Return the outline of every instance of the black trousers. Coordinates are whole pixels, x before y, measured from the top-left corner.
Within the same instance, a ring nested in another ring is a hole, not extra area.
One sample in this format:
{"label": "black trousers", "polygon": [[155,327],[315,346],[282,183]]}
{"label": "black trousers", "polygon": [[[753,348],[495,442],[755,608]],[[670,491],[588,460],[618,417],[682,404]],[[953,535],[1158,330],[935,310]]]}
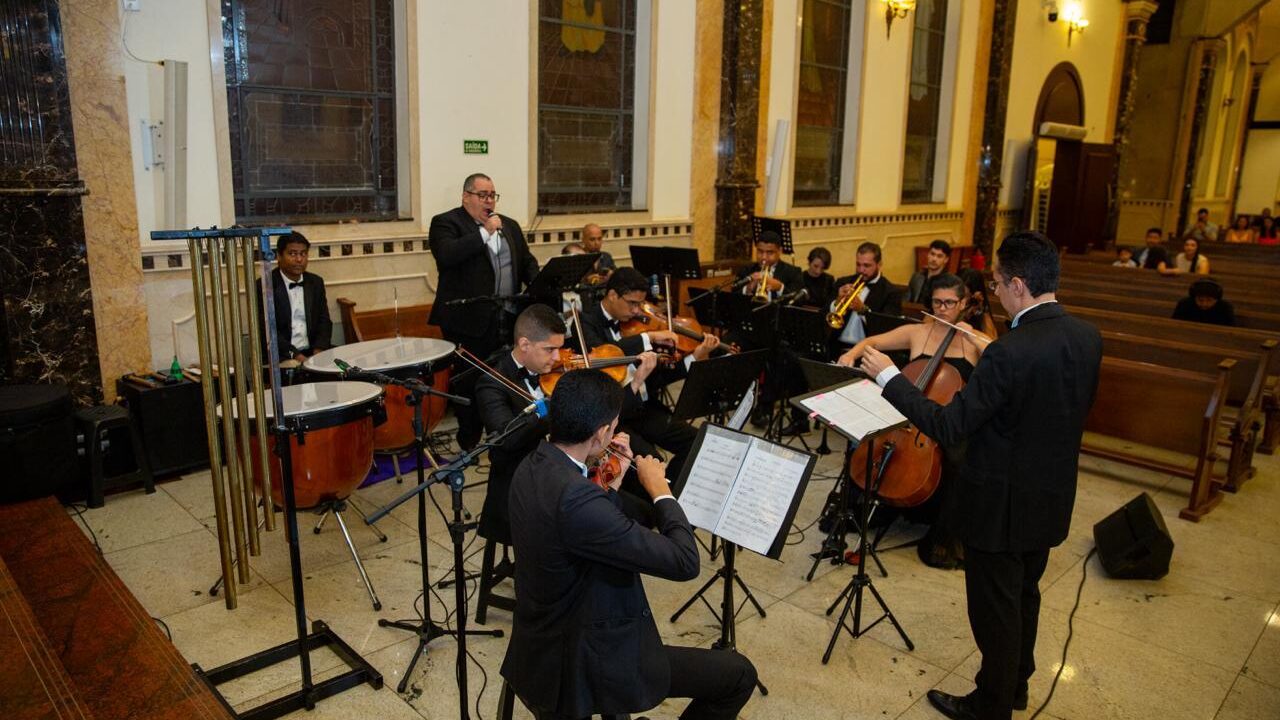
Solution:
{"label": "black trousers", "polygon": [[1038,584],[1047,564],[1049,548],[1027,552],[986,552],[965,545],[966,596],[971,628],[982,656],[981,667],[975,680],[978,715],[982,720],[1010,720],[1016,690],[1025,683],[1035,671],[1034,654],[1041,598]]}
{"label": "black trousers", "polygon": [[[619,430],[629,434],[631,449],[635,455],[656,455],[658,447],[667,452],[667,477],[674,485],[682,470],[683,465],[698,433],[687,423],[672,419],[672,413],[655,400],[645,402],[638,414],[622,419],[619,424]],[[624,479],[622,489],[633,494],[637,494],[646,501],[650,499],[639,483],[633,472],[629,472]]]}
{"label": "black trousers", "polygon": [[750,698],[755,688],[757,673],[751,662],[735,651],[714,649],[665,646],[671,670],[671,682],[668,697],[693,699],[680,716],[682,720],[733,720]]}

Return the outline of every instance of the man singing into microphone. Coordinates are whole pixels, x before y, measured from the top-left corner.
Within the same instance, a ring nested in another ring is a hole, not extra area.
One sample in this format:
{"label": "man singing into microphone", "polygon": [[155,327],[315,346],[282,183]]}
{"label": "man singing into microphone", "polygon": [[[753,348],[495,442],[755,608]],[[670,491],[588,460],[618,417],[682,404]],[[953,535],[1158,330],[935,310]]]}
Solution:
{"label": "man singing into microphone", "polygon": [[[440,326],[445,338],[464,347],[478,357],[485,358],[510,341],[516,310],[513,301],[499,299],[517,294],[531,281],[538,271],[538,263],[530,252],[517,222],[494,211],[499,198],[491,178],[477,172],[465,178],[460,206],[431,218],[428,242],[438,270],[437,292],[429,322]],[[473,409],[456,408],[459,423],[458,442],[464,448],[474,447],[480,437],[481,425]],[[468,380],[454,385],[451,391],[470,397],[474,378],[472,373]],[[470,303],[451,306],[450,301],[477,299]]]}

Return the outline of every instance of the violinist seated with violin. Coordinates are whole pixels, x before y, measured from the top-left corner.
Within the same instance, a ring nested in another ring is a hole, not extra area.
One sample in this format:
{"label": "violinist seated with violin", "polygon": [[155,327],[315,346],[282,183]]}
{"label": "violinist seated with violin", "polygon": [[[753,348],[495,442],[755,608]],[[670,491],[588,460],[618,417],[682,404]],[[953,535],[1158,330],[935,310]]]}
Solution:
{"label": "violinist seated with violin", "polygon": [[[696,438],[696,432],[686,423],[673,420],[670,411],[658,401],[658,392],[661,386],[683,377],[690,362],[707,358],[719,345],[719,339],[707,333],[689,355],[670,369],[638,377],[646,369],[642,363],[627,379],[634,397],[623,407],[621,424],[631,437],[632,446],[643,454],[655,454],[659,447],[671,454],[669,465],[673,476],[678,476],[684,459]],[[585,345],[590,348],[611,344],[619,347],[625,355],[644,357],[656,349],[675,348],[678,334],[670,330],[648,330],[625,336],[623,326],[641,317],[649,286],[647,280],[635,268],[623,267],[615,271],[607,281],[605,293],[600,302],[586,306],[581,315],[582,332]],[[630,477],[623,488],[638,495],[639,489]]]}
{"label": "violinist seated with violin", "polygon": [[[680,647],[663,644],[645,593],[642,574],[682,582],[698,577],[700,560],[692,528],[669,488],[667,468],[652,456],[630,455],[626,434],[617,433],[625,391],[601,370],[587,369],[568,372],[558,383],[550,406],[551,438],[539,444],[517,467],[510,490],[511,530],[519,562],[515,570],[518,590],[511,637],[500,672],[514,692],[539,717],[572,718],[646,711],[669,697],[692,698],[681,717],[714,720],[735,719],[754,691],[756,672],[751,662],[734,650]],[[623,454],[623,464],[633,463],[656,517],[655,532],[641,526],[621,512],[617,481],[603,488],[588,479],[588,466],[605,453]]]}
{"label": "violinist seated with violin", "polygon": [[[955,506],[954,478],[963,462],[964,446],[943,447],[942,475],[935,492],[918,506],[908,508],[905,514],[911,520],[930,524],[930,530],[917,546],[919,557],[928,566],[954,570],[963,566],[963,547],[953,529]],[[945,272],[931,280],[929,302],[932,314],[963,329],[953,334],[942,353],[943,361],[957,372],[960,386],[967,381],[991,339],[975,330],[965,321],[971,309],[968,287],[959,277]],[[880,351],[908,350],[913,365],[918,370],[939,353],[939,348],[948,337],[948,326],[927,316],[924,323],[903,325],[886,333],[866,338],[839,357],[838,364],[854,367],[870,347]]]}

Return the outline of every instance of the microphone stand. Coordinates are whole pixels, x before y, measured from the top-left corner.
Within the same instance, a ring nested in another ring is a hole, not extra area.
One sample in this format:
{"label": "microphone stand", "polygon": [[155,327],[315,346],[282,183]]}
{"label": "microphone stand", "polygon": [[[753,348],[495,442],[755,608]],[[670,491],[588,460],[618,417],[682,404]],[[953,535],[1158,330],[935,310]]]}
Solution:
{"label": "microphone stand", "polygon": [[465,578],[464,555],[464,537],[469,524],[464,521],[462,495],[465,479],[465,470],[478,462],[480,456],[521,427],[526,416],[518,418],[499,434],[486,440],[448,464],[435,467],[428,478],[422,463],[423,449],[423,427],[420,397],[413,411],[417,450],[417,485],[367,516],[366,523],[372,525],[415,495],[418,499],[418,526],[424,612],[421,619],[398,621],[378,620],[379,626],[403,629],[417,634],[419,643],[397,688],[400,693],[404,692],[420,657],[425,653],[431,640],[446,635],[454,636],[458,644],[456,673],[459,696],[459,718],[469,720],[467,682],[467,635],[503,637],[503,630],[470,630],[466,628],[468,614],[465,582],[455,582],[455,603],[456,629],[448,630],[434,623],[430,615],[430,581],[428,575],[425,493],[431,485],[440,482],[447,483],[452,493],[452,520],[448,523],[453,551],[453,571],[456,578]]}

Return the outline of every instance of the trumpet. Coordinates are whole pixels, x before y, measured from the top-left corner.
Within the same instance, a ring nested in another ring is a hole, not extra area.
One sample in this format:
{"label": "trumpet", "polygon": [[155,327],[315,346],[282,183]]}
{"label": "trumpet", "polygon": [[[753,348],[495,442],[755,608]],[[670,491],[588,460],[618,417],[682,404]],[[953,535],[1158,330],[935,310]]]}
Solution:
{"label": "trumpet", "polygon": [[769,303],[769,294],[768,285],[773,273],[773,266],[767,266],[762,263],[760,274],[760,278],[755,291],[752,297],[752,302]]}
{"label": "trumpet", "polygon": [[854,283],[852,291],[839,303],[833,311],[828,313],[826,317],[826,322],[829,327],[835,330],[842,330],[847,321],[847,316],[853,300],[859,295],[866,285],[866,277],[860,276]]}

